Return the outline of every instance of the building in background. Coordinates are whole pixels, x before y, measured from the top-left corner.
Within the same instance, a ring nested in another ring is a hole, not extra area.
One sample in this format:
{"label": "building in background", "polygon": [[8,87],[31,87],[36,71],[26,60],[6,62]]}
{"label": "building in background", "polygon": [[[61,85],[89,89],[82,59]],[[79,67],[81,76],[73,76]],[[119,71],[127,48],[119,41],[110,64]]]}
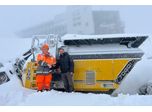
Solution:
{"label": "building in background", "polygon": [[98,10],[93,10],[92,11],[91,6],[68,6],[65,12],[61,14],[55,16],[54,19],[45,23],[39,24],[39,25],[28,28],[17,33],[18,36],[23,37],[32,37],[32,35],[38,35],[53,34],[57,34],[60,36],[64,35],[68,33],[69,34],[107,34],[120,33],[124,33],[124,25],[122,22],[118,11],[114,11]]}
{"label": "building in background", "polygon": [[124,33],[124,25],[121,21],[120,16],[118,11],[93,11],[92,13],[93,15],[94,29],[95,27],[94,32],[95,30],[94,34],[109,34],[120,33]]}

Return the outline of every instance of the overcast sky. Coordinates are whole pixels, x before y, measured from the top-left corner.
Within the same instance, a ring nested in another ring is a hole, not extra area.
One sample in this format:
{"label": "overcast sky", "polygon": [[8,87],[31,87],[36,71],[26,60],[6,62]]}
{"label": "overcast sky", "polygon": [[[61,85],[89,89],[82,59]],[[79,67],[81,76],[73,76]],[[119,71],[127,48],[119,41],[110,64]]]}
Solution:
{"label": "overcast sky", "polygon": [[[21,31],[19,30],[25,29],[31,26],[42,23],[46,21],[50,20],[57,14],[64,12],[66,8],[66,6],[0,6],[0,37],[13,37],[14,32]],[[98,9],[107,10],[116,10],[120,11],[120,13],[122,21],[124,21],[126,29],[125,28],[126,33],[152,33],[152,6],[93,6],[93,9],[100,10]]]}

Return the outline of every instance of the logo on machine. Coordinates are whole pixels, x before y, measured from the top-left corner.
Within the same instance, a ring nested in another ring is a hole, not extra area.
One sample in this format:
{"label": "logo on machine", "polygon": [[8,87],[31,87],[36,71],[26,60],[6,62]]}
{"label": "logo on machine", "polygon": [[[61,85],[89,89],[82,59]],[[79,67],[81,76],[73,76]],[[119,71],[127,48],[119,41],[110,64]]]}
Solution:
{"label": "logo on machine", "polygon": [[122,71],[118,76],[118,78],[114,81],[119,84],[120,84],[120,83],[124,78],[131,70],[135,64],[138,60],[133,60],[131,61],[130,61]]}

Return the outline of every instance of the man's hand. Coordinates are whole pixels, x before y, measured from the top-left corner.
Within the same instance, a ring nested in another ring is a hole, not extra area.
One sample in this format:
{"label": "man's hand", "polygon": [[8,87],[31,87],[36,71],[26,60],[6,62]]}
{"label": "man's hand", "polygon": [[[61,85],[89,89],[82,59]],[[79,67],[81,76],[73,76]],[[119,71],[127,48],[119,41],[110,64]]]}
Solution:
{"label": "man's hand", "polygon": [[48,67],[51,68],[53,68],[51,67],[53,66],[48,64]]}
{"label": "man's hand", "polygon": [[42,66],[42,62],[44,62],[40,60],[39,62],[38,60],[38,64],[41,66]]}
{"label": "man's hand", "polygon": [[45,56],[50,57],[50,53],[48,52],[49,53],[45,54]]}
{"label": "man's hand", "polygon": [[69,72],[71,73],[69,74],[73,76],[73,72]]}
{"label": "man's hand", "polygon": [[57,65],[53,64],[52,66],[55,67]]}

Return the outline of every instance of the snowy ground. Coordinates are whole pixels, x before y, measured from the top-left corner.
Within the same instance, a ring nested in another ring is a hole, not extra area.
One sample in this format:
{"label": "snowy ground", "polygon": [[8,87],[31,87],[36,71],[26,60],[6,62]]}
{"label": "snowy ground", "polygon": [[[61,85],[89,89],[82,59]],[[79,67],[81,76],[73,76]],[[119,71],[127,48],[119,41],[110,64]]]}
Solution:
{"label": "snowy ground", "polygon": [[[152,105],[152,97],[151,95],[147,96],[139,96],[137,93],[138,88],[147,81],[152,80],[152,60],[147,60],[147,57],[152,56],[152,51],[150,51],[152,48],[152,42],[149,38],[141,47],[144,50],[145,54],[142,60],[143,61],[138,62],[134,68],[129,74],[122,84],[119,90],[122,93],[117,96],[119,97],[111,97],[110,95],[100,94],[96,94],[88,93],[90,94],[76,93],[68,93],[56,91],[53,90],[49,92],[37,93],[36,91],[23,88],[20,83],[16,76],[10,74],[11,79],[12,80],[7,83],[0,85],[0,105],[59,105],[57,106],[70,105],[74,106],[77,105],[79,106],[84,105],[82,106],[91,105],[93,106],[104,105]],[[9,39],[1,39],[0,37],[0,50],[1,54],[0,58],[0,62],[6,63],[9,60],[13,59],[21,54],[25,51],[30,48],[31,43],[31,39],[19,39],[15,38]]]}
{"label": "snowy ground", "polygon": [[146,96],[132,95],[126,94],[128,95],[121,94],[117,97],[111,97],[110,95],[100,94],[96,94],[88,93],[90,94],[76,93],[68,93],[56,91],[53,90],[49,92],[38,93],[34,90],[32,90],[26,89],[21,86],[19,81],[14,77],[13,77],[11,81],[2,85],[0,85],[0,96],[1,100],[0,101],[0,105],[24,105],[29,106],[34,105],[47,106],[51,105],[52,106],[83,106],[90,106],[109,105],[113,106],[118,105],[141,105],[152,105],[152,96]]}

